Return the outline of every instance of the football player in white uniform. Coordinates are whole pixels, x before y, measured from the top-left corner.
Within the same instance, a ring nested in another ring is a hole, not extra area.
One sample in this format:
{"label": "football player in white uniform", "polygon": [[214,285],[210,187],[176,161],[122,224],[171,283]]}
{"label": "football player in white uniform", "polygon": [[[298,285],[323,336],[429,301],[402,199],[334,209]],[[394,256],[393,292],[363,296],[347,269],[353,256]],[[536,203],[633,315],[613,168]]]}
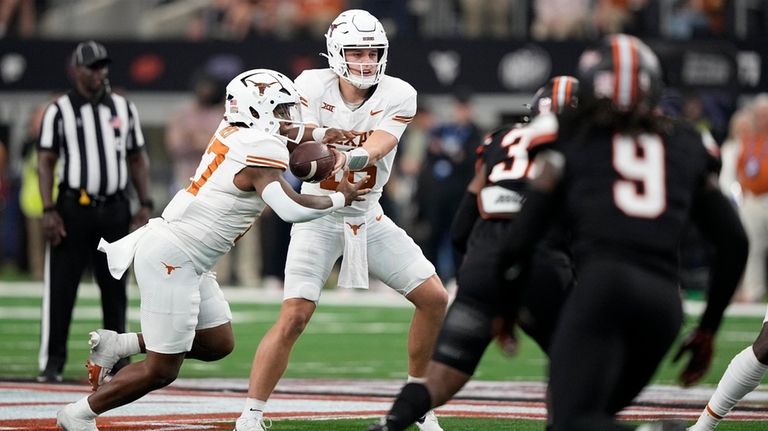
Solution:
{"label": "football player in white uniform", "polygon": [[[385,75],[388,41],[380,22],[368,12],[361,10],[347,10],[334,20],[326,34],[329,69],[305,70],[295,81],[308,100],[308,106],[302,107],[303,119],[311,126],[318,126],[311,133],[316,142],[327,138],[327,127],[350,131],[354,138],[334,145],[344,156],[344,165],[357,180],[367,175],[370,179],[366,186],[372,190],[365,200],[308,223],[294,225],[286,264],[284,299],[277,321],[262,340],[256,352],[251,373],[248,395],[243,412],[236,425],[236,431],[263,431],[262,413],[267,400],[286,369],[292,348],[315,311],[322,289],[337,259],[343,255],[339,287],[367,288],[369,272],[412,302],[416,306],[408,338],[409,381],[418,381],[425,373],[446,308],[448,296],[432,265],[411,238],[383,213],[378,200],[391,172],[399,138],[415,113],[417,93],[412,86],[400,79]],[[304,183],[302,195],[325,195],[333,191],[347,173],[339,172],[334,176],[317,184]],[[420,429],[432,431],[442,430],[431,412],[417,423]]]}
{"label": "football player in white uniform", "polygon": [[[241,73],[228,84],[225,118],[215,132],[189,186],[178,192],[158,218],[112,245],[102,240],[98,248],[106,253],[111,273],[118,279],[135,259],[134,269],[141,296],[141,333],[119,334],[101,329],[91,333],[92,352],[88,363],[90,380],[95,393],[63,408],[58,414],[58,424],[67,431],[96,430],[96,415],[133,401],[154,390],[168,385],[175,379],[185,357],[211,362],[229,355],[234,345],[230,309],[210,269],[250,227],[267,204],[285,221],[301,222],[322,216],[352,203],[368,191],[361,181],[355,184],[342,180],[337,191],[327,196],[298,195],[281,176],[288,164],[287,134],[292,127],[302,127],[299,92],[292,81],[280,73],[262,68]],[[145,351],[146,359],[123,368],[111,381],[104,383],[104,375],[119,358]]]}

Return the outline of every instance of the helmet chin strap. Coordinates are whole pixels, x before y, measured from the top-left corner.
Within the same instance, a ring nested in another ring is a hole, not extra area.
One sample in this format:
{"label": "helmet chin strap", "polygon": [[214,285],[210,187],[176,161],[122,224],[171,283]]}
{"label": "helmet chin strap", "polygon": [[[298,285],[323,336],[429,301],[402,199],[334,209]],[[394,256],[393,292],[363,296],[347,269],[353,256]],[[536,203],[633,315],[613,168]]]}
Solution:
{"label": "helmet chin strap", "polygon": [[352,78],[357,76],[352,73],[351,69],[347,65],[347,76],[343,77],[345,80],[354,86],[359,89],[368,89],[376,84],[375,74],[368,75],[370,78],[370,82],[366,82],[362,74],[359,78]]}
{"label": "helmet chin strap", "polygon": [[362,90],[368,89],[374,85],[373,83],[365,83],[357,81],[354,81],[348,78],[345,78],[348,82],[354,86],[359,89],[364,89]]}

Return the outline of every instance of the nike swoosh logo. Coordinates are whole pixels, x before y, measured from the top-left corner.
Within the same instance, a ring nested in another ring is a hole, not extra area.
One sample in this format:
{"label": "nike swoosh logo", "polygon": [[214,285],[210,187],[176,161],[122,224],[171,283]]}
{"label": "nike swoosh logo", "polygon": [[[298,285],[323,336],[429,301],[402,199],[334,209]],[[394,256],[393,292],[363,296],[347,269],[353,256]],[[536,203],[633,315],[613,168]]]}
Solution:
{"label": "nike swoosh logo", "polygon": [[382,110],[384,109],[376,111],[372,110],[370,111],[370,115],[373,116],[374,116],[384,111]]}
{"label": "nike swoosh logo", "polygon": [[380,216],[376,216],[375,219],[376,221],[380,221],[383,215],[378,215]]}

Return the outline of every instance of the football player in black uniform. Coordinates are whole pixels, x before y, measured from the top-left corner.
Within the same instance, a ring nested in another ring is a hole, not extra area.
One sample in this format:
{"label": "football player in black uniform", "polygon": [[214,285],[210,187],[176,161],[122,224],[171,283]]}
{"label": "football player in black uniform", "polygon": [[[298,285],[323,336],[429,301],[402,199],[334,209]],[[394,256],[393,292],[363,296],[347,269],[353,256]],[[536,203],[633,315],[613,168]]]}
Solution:
{"label": "football player in black uniform", "polygon": [[[460,275],[463,294],[489,304],[506,306],[495,325],[496,336],[505,350],[514,350],[516,343],[512,332],[516,322],[547,353],[562,302],[574,278],[568,250],[568,233],[557,223],[536,248],[524,268],[523,274],[512,287],[492,266],[497,265],[502,233],[506,231],[524,200],[532,157],[552,142],[558,130],[555,118],[528,127],[518,124],[503,127],[490,134],[478,149],[478,163],[474,180],[470,184],[452,224],[452,238],[454,246],[466,257]],[[530,107],[530,119],[536,118],[542,112],[562,113],[577,106],[578,79],[570,76],[556,76],[536,92]],[[506,294],[504,298],[495,295]]]}
{"label": "football player in black uniform", "polygon": [[586,51],[579,61],[579,108],[572,116],[564,115],[560,125],[565,131],[551,149],[540,152],[533,163],[534,174],[525,204],[504,240],[509,261],[524,261],[544,234],[554,214],[565,214],[572,237],[572,248],[578,282],[566,301],[550,347],[550,378],[552,430],[559,431],[591,431],[632,429],[615,421],[615,414],[630,403],[650,379],[679,332],[683,316],[678,280],[678,248],[684,226],[692,220],[715,247],[707,306],[699,325],[678,354],[692,354],[680,377],[684,385],[694,384],[710,366],[713,338],[744,268],[748,246],[746,235],[733,207],[716,186],[716,167],[701,134],[691,126],[660,117],[654,110],[661,92],[661,73],[656,55],[638,39],[625,35],[612,35],[598,49]]}
{"label": "football player in black uniform", "polygon": [[[518,305],[522,299],[524,305],[520,314],[521,325],[546,352],[565,293],[573,278],[569,257],[565,251],[567,244],[554,233],[537,248],[513,287],[498,269],[501,265],[499,258],[503,245],[500,241],[522,206],[526,193],[526,182],[530,172],[529,153],[552,142],[557,134],[557,119],[553,116],[529,125],[515,125],[502,128],[488,136],[478,150],[478,161],[475,176],[469,185],[453,223],[451,232],[454,245],[466,256],[459,270],[457,295],[444,321],[433,356],[423,383],[412,382],[405,386],[388,415],[381,423],[371,426],[370,430],[400,431],[412,424],[430,409],[444,404],[463,387],[472,375],[485,350],[494,337],[498,336],[507,350],[515,349],[511,331],[516,320]],[[531,117],[537,116],[542,112],[561,113],[576,106],[577,79],[567,76],[557,76],[536,93],[531,108]]]}

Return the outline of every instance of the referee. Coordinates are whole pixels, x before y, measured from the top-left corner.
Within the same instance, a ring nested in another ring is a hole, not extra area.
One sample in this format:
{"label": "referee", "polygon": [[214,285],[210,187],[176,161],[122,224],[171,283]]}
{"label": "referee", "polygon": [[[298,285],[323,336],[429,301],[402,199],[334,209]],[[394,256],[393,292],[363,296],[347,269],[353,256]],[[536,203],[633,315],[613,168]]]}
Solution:
{"label": "referee", "polygon": [[[126,279],[116,280],[109,273],[105,254],[97,251],[99,238],[112,242],[128,234],[131,229],[147,223],[152,207],[148,192],[148,159],[136,107],[122,96],[111,92],[107,78],[110,59],[104,46],[94,41],[79,43],[73,53],[70,66],[73,88],[66,94],[53,101],[46,109],[41,129],[39,147],[39,183],[44,206],[43,225],[47,241],[40,353],[39,351],[40,382],[60,382],[67,357],[67,340],[78,287],[84,269],[90,264],[100,289],[104,328],[125,333],[126,311]],[[138,195],[140,208],[131,220],[130,203],[125,193],[129,176]],[[58,198],[54,201],[54,171],[58,160]]]}

